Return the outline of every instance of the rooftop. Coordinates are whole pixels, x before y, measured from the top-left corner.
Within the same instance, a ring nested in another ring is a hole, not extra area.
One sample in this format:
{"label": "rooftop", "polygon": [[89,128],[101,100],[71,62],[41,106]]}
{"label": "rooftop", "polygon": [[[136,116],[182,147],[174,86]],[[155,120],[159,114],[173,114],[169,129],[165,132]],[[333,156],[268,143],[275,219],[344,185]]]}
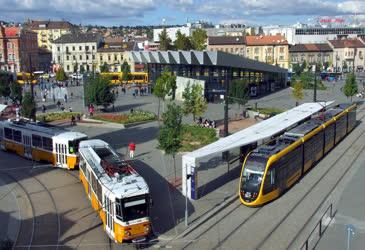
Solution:
{"label": "rooftop", "polygon": [[248,46],[252,46],[269,45],[288,45],[288,42],[284,36],[280,35],[272,35],[268,36],[264,35],[260,35],[258,36],[246,36],[246,43]]}
{"label": "rooftop", "polygon": [[95,42],[97,43],[100,39],[100,35],[92,33],[69,33],[71,34],[67,34],[63,35],[59,38],[54,41],[55,44],[70,43],[88,43]]}
{"label": "rooftop", "polygon": [[330,52],[334,50],[326,43],[322,43],[320,44],[298,44],[294,45],[289,48],[289,52]]}
{"label": "rooftop", "polygon": [[212,36],[208,37],[208,44],[211,45],[242,45],[246,44],[246,41],[244,36]]}
{"label": "rooftop", "polygon": [[365,44],[359,39],[338,39],[336,40],[329,40],[328,42],[335,48],[365,48]]}
{"label": "rooftop", "polygon": [[38,30],[57,29],[70,29],[74,27],[74,25],[67,21],[59,21],[41,20],[30,20],[30,21],[25,23],[24,26],[29,29],[34,30]]}

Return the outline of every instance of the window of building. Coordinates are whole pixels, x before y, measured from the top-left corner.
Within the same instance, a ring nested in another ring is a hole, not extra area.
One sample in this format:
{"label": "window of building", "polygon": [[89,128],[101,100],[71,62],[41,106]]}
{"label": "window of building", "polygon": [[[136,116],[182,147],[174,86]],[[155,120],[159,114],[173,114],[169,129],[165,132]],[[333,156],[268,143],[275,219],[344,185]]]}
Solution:
{"label": "window of building", "polygon": [[71,70],[70,69],[69,65],[66,66],[67,71]]}
{"label": "window of building", "polygon": [[42,136],[43,148],[48,151],[53,151],[52,139],[51,138],[43,137]]}
{"label": "window of building", "polygon": [[279,56],[279,60],[283,61],[284,60],[284,56]]}
{"label": "window of building", "polygon": [[60,61],[60,56],[57,57],[58,61],[59,63]]}
{"label": "window of building", "polygon": [[75,51],[75,46],[72,46],[72,50]]}
{"label": "window of building", "polygon": [[69,60],[69,56],[67,54],[66,59],[67,60]]}
{"label": "window of building", "polygon": [[114,55],[114,60],[117,61],[117,55]]}
{"label": "window of building", "polygon": [[103,57],[104,56],[100,55],[100,61],[103,61]]}
{"label": "window of building", "polygon": [[108,56],[108,61],[112,60],[111,59],[111,56],[109,54]]}
{"label": "window of building", "polygon": [[82,46],[79,46],[79,51],[83,50],[82,49]]}
{"label": "window of building", "polygon": [[234,52],[234,48],[232,48],[230,50],[232,54]]}
{"label": "window of building", "polygon": [[10,50],[12,48],[12,44],[13,43],[9,42],[8,41],[7,46]]}
{"label": "window of building", "polygon": [[93,44],[92,49],[93,50],[95,50],[95,46]]}
{"label": "window of building", "polygon": [[32,144],[34,147],[38,147],[41,148],[42,146],[42,141],[41,136],[36,135],[32,135]]}
{"label": "window of building", "polygon": [[250,53],[250,49],[247,49],[247,53]]}
{"label": "window of building", "polygon": [[82,55],[79,55],[79,59],[82,60]]}
{"label": "window of building", "polygon": [[75,61],[76,60],[76,56],[74,54],[73,56],[73,60]]}
{"label": "window of building", "polygon": [[258,58],[260,57],[256,56],[253,58],[258,61],[260,59]]}
{"label": "window of building", "polygon": [[280,53],[284,53],[285,49],[284,47],[280,47],[279,50]]}
{"label": "window of building", "polygon": [[259,54],[259,48],[255,48],[254,51],[255,54]]}
{"label": "window of building", "polygon": [[86,55],[86,60],[89,60],[89,55]]}
{"label": "window of building", "polygon": [[[359,57],[361,60],[362,56],[362,51],[359,51]],[[0,60],[1,58],[1,53],[0,55]]]}
{"label": "window of building", "polygon": [[60,51],[60,47],[58,45],[57,47],[57,51],[59,52]]}
{"label": "window of building", "polygon": [[95,60],[95,55],[92,55],[92,60]]}
{"label": "window of building", "polygon": [[88,51],[89,51],[89,46],[85,46],[85,50]]}

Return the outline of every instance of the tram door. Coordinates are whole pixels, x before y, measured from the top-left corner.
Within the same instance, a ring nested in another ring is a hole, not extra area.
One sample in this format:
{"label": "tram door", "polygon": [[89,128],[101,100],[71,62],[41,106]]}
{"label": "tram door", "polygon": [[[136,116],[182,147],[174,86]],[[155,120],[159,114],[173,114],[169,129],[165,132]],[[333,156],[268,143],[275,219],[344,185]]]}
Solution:
{"label": "tram door", "polygon": [[31,137],[27,135],[23,135],[24,152],[24,157],[30,159],[32,158],[31,140]]}
{"label": "tram door", "polygon": [[104,196],[104,201],[105,201],[104,205],[106,212],[106,230],[114,239],[114,225],[113,220],[114,208],[114,204],[111,200],[110,198],[105,195]]}
{"label": "tram door", "polygon": [[56,153],[56,164],[61,166],[62,167],[66,167],[67,169],[67,149],[66,145],[58,143],[55,143]]}

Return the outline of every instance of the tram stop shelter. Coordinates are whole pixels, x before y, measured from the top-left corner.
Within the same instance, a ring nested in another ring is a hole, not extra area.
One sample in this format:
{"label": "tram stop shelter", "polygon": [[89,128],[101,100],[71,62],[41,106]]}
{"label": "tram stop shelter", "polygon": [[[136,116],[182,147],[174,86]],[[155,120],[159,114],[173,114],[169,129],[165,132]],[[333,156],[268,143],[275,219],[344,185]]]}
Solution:
{"label": "tram stop shelter", "polygon": [[314,114],[317,113],[333,103],[333,101],[329,102],[305,103],[301,105],[256,124],[233,134],[192,152],[186,154],[182,156],[182,194],[190,199],[195,200],[199,198],[198,191],[198,177],[199,167],[198,160],[219,153],[247,146],[251,147],[260,145],[294,127],[299,123],[309,118]]}

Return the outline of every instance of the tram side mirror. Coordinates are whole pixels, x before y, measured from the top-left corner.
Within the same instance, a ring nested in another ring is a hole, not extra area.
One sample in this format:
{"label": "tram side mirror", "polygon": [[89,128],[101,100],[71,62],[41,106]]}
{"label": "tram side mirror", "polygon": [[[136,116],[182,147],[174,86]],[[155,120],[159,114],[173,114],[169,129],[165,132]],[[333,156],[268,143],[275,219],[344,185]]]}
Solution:
{"label": "tram side mirror", "polygon": [[153,199],[151,198],[149,198],[149,206],[152,207],[153,207],[154,203],[153,205]]}

